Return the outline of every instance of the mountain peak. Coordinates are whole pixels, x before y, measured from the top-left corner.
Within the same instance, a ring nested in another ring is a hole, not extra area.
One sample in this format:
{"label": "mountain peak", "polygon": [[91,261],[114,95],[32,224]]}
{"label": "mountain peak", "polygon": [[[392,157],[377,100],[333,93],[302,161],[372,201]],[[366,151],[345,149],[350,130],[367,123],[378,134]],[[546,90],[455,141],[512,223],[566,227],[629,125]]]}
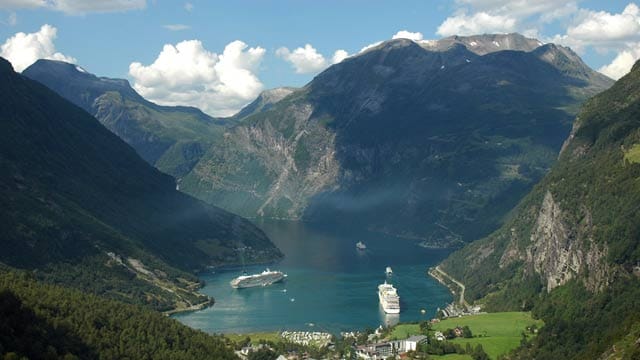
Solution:
{"label": "mountain peak", "polygon": [[511,33],[507,34],[487,34],[467,36],[460,36],[456,35],[430,42],[422,41],[421,45],[429,50],[442,51],[456,44],[462,44],[469,50],[479,55],[483,55],[494,52],[508,50],[524,51],[529,52],[543,45],[541,41],[532,38],[528,38],[518,33]]}
{"label": "mountain peak", "polygon": [[280,87],[262,91],[256,99],[244,107],[231,118],[241,119],[259,112],[265,111],[269,109],[278,102],[279,102],[297,89],[293,87]]}
{"label": "mountain peak", "polygon": [[14,72],[13,66],[12,65],[9,61],[4,58],[0,57],[0,73],[10,72]]}

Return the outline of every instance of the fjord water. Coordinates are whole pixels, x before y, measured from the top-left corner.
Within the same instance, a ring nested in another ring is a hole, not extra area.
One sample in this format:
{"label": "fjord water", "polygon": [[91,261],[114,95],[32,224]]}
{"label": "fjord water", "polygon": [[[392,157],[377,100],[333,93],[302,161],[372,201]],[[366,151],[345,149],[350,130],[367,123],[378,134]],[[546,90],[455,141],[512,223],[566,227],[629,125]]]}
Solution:
{"label": "fjord water", "polygon": [[[200,291],[215,298],[216,302],[213,307],[195,312],[179,314],[174,317],[186,325],[212,333],[239,333],[263,331],[299,330],[336,332],[376,327],[382,325],[433,318],[438,307],[444,307],[452,298],[448,290],[427,275],[427,269],[446,257],[448,251],[422,248],[414,241],[353,228],[313,225],[300,222],[270,221],[257,223],[281,250],[286,258],[270,267],[285,272],[288,276],[284,282],[265,287],[234,289],[228,284],[231,279],[242,274],[242,268],[217,269],[200,275],[207,285]],[[401,313],[397,315],[385,315],[379,305],[376,287],[386,279],[396,287],[401,298]],[[249,266],[244,269],[250,274],[264,271],[265,266]],[[355,244],[362,240],[368,248],[364,251],[357,250]],[[394,272],[391,277],[385,276],[385,266],[391,266]],[[426,309],[426,314],[421,314],[421,309]]]}

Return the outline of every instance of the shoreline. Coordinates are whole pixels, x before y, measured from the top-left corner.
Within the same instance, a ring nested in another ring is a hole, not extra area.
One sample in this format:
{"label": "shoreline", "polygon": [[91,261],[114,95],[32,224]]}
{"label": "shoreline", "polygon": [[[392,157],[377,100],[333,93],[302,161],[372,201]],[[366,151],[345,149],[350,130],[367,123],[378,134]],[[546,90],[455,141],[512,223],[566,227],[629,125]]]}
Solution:
{"label": "shoreline", "polygon": [[202,310],[212,306],[215,304],[215,300],[212,298],[210,298],[206,301],[198,304],[192,305],[186,308],[178,308],[166,311],[161,312],[164,316],[170,317],[176,314],[197,311]]}

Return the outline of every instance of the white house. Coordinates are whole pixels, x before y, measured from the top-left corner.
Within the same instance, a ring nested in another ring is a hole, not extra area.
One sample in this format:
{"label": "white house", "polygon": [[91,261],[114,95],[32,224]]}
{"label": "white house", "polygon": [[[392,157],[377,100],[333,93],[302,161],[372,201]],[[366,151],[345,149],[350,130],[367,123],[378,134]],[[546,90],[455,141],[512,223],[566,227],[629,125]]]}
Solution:
{"label": "white house", "polygon": [[428,341],[427,337],[422,335],[415,335],[417,336],[412,336],[404,340],[403,341],[402,349],[404,352],[411,351],[416,351],[418,346],[418,344],[425,343]]}

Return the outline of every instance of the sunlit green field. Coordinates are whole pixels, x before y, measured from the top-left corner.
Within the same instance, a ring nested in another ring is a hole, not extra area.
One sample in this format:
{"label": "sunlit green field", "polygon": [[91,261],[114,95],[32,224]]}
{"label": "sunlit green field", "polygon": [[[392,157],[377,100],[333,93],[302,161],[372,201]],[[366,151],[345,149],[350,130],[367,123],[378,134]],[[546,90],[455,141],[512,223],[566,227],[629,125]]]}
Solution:
{"label": "sunlit green field", "polygon": [[[544,325],[542,321],[532,319],[531,314],[523,312],[507,312],[503,313],[493,313],[446,319],[438,323],[432,325],[433,331],[442,331],[460,326],[469,326],[474,336],[472,339],[465,339],[459,338],[450,341],[458,343],[464,348],[468,342],[474,348],[477,344],[481,344],[487,354],[494,359],[500,355],[507,353],[518,346],[522,337],[522,332],[528,327],[535,324],[538,328]],[[402,324],[395,327],[390,337],[400,339],[410,336],[420,334],[419,324]],[[471,359],[466,355],[451,354],[449,355],[437,357],[439,359]]]}
{"label": "sunlit green field", "polygon": [[235,334],[225,334],[225,338],[226,337],[235,342],[240,342],[249,337],[253,342],[258,342],[262,340],[267,341],[277,342],[282,341],[282,339],[279,332],[257,332],[259,333]]}

